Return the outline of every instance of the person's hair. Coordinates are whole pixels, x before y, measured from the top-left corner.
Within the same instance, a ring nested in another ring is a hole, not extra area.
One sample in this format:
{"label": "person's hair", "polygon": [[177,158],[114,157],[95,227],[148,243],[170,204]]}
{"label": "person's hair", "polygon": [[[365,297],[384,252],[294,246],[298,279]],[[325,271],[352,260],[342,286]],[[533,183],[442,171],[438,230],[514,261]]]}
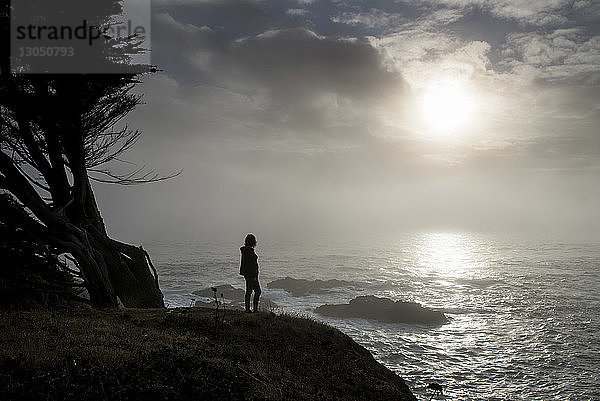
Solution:
{"label": "person's hair", "polygon": [[251,233],[250,233],[246,235],[244,243],[247,246],[254,246],[257,244],[257,240],[255,235]]}

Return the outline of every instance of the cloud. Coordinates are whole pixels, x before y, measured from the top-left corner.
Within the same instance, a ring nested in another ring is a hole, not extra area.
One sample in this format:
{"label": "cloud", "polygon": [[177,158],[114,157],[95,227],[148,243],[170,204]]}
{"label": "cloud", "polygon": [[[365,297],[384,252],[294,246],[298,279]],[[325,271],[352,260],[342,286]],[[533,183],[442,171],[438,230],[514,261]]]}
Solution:
{"label": "cloud", "polygon": [[309,11],[305,9],[299,8],[291,8],[286,11],[287,14],[291,16],[304,16],[309,14]]}
{"label": "cloud", "polygon": [[300,90],[304,87],[321,88],[349,96],[381,90],[381,86],[386,86],[395,78],[383,68],[381,56],[367,41],[348,38],[335,38],[319,35],[306,28],[265,29],[254,35],[236,35],[206,26],[200,26],[184,22],[165,12],[157,15],[154,22],[158,37],[153,49],[156,61],[176,66],[183,62],[189,68],[191,62],[197,71],[209,75],[221,83],[238,81],[242,84],[268,86],[273,93],[279,87]]}
{"label": "cloud", "polygon": [[[300,231],[313,235],[333,226],[340,233],[405,229],[518,228],[570,227],[577,233],[584,225],[597,235],[600,158],[600,107],[597,75],[598,58],[598,2],[579,0],[569,11],[567,1],[483,1],[457,0],[396,2],[200,0],[159,0],[153,11],[153,61],[166,71],[145,77],[145,83],[137,87],[146,102],[128,116],[128,124],[145,132],[128,159],[147,163],[162,173],[184,168],[183,174],[173,181],[129,189],[95,187],[108,226],[131,237],[198,238],[198,232],[213,236],[220,231],[228,238],[253,229],[266,237]],[[456,131],[429,137],[421,119],[420,98],[430,82],[442,79],[459,81],[476,106],[466,125]],[[124,204],[136,205],[122,213]]]}
{"label": "cloud", "polygon": [[[247,131],[260,132],[264,138],[309,136],[313,140],[338,127],[362,127],[361,132],[366,135],[379,125],[374,115],[377,108],[391,97],[401,99],[405,88],[404,80],[398,72],[388,70],[381,53],[366,40],[322,36],[306,28],[267,29],[256,35],[240,36],[211,27],[194,25],[175,19],[171,14],[164,12],[156,16],[154,28],[161,33],[159,42],[154,43],[155,62],[168,72],[182,89],[193,85],[197,98],[186,98],[187,103],[201,105],[198,110],[210,110],[209,114],[226,116],[229,121],[237,120]],[[218,110],[199,97],[199,93],[208,91],[210,87],[219,89],[220,96],[232,96],[231,106]],[[329,146],[338,140],[342,143],[343,139],[338,138],[328,144],[320,142],[318,146]],[[238,128],[229,127],[228,132],[239,132]],[[188,96],[188,92],[173,96]]]}
{"label": "cloud", "polygon": [[414,30],[388,35],[381,39],[372,39],[373,45],[383,50],[391,64],[395,64],[397,69],[402,71],[403,75],[413,88],[419,88],[436,79],[447,79],[468,80],[479,74],[484,74],[492,67],[488,55],[491,48],[486,41],[466,41],[446,33],[436,33]]}
{"label": "cloud", "polygon": [[333,22],[376,29],[383,33],[389,31],[396,30],[401,26],[405,24],[409,20],[404,16],[397,13],[388,13],[380,9],[374,9],[376,8],[365,11],[353,12],[344,12],[331,18]]}
{"label": "cloud", "polygon": [[[421,151],[430,154],[429,161],[445,160],[447,165],[464,160],[463,154],[476,153],[486,149],[521,146],[525,153],[535,150],[529,144],[537,141],[537,149],[543,148],[545,136],[558,137],[567,129],[575,132],[571,137],[573,145],[568,157],[576,157],[574,149],[594,148],[585,126],[590,124],[597,96],[577,88],[555,88],[541,82],[541,78],[574,78],[577,74],[586,76],[589,84],[597,70],[597,38],[591,37],[584,28],[557,29],[546,33],[515,32],[508,34],[500,50],[484,40],[471,40],[449,30],[435,30],[432,21],[461,21],[458,7],[467,8],[475,2],[448,2],[458,8],[443,7],[406,22],[401,31],[361,40],[320,34],[306,27],[274,28],[266,19],[264,29],[255,34],[220,29],[217,22],[207,25],[185,22],[182,14],[172,15],[167,10],[158,16],[156,25],[164,42],[155,50],[160,58],[164,58],[169,74],[176,77],[177,89],[172,95],[174,104],[184,99],[183,105],[173,113],[182,117],[187,135],[207,136],[216,131],[221,138],[234,138],[238,145],[253,147],[242,138],[252,138],[263,146],[284,151],[295,149],[314,155],[320,150],[346,152],[369,143],[391,145],[385,138],[396,138],[397,157],[414,162]],[[422,136],[414,116],[419,113],[418,97],[430,82],[442,79],[462,81],[470,89],[477,104],[477,112],[457,142],[459,146],[446,156],[447,150],[423,147],[412,141]],[[337,13],[348,22],[387,29],[393,22],[382,10],[368,9],[363,13]],[[191,114],[194,118],[184,117],[185,104],[195,105]],[[543,99],[548,96],[559,97],[565,101],[551,103]],[[530,159],[542,164],[552,161],[535,156]],[[194,123],[201,118],[203,126],[193,130]],[[547,148],[557,147],[557,141],[552,141]],[[473,19],[482,18],[482,14],[473,14]],[[500,52],[500,61],[491,58]],[[544,9],[540,3],[531,9]],[[561,118],[578,113],[575,118]]]}
{"label": "cloud", "polygon": [[214,54],[212,68],[219,73],[219,79],[223,81],[236,81],[256,84],[268,89],[273,96],[293,98],[312,92],[329,92],[352,98],[359,98],[369,97],[384,90],[397,79],[394,75],[385,70],[379,53],[366,41],[335,39],[319,36],[305,28],[268,31],[254,37],[244,39],[231,43],[219,53]]}
{"label": "cloud", "polygon": [[[499,18],[509,19],[513,19],[525,24],[542,26],[543,25],[564,23],[569,18],[564,14],[568,13],[570,1],[566,0],[440,0],[442,1],[428,2],[432,7],[438,7],[442,5],[451,9],[459,9],[466,10],[477,8],[486,11]],[[420,1],[413,4],[423,4]]]}
{"label": "cloud", "polygon": [[510,34],[504,49],[505,60],[502,61],[514,69],[521,69],[524,65],[536,68],[541,79],[562,81],[566,80],[577,81],[584,84],[600,85],[600,36],[589,37],[584,30],[577,28],[555,30],[547,34],[533,33]]}

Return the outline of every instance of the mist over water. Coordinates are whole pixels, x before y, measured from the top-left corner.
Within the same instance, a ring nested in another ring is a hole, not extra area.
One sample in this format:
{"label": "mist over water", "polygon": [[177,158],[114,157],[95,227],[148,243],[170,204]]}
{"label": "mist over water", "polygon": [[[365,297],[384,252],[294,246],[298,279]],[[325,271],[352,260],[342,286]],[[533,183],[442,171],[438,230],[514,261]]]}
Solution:
{"label": "mist over water", "polygon": [[[404,378],[419,399],[430,399],[425,386],[432,380],[444,384],[447,399],[545,400],[550,399],[591,400],[600,398],[597,380],[600,375],[600,340],[597,335],[600,330],[600,248],[597,243],[575,244],[546,241],[508,241],[479,235],[460,233],[425,233],[403,236],[393,240],[368,243],[340,243],[279,242],[259,238],[260,279],[264,296],[272,299],[287,312],[306,314],[335,326],[369,349],[377,359]],[[152,255],[160,274],[161,286],[169,306],[187,306],[199,298],[191,292],[217,284],[231,284],[243,289],[243,278],[238,275],[240,243],[180,242],[176,243],[150,242],[144,245]],[[314,313],[314,308],[322,304],[345,303],[359,295],[373,295],[415,302],[443,311],[451,320],[449,324],[437,327],[384,323],[371,320],[326,318]],[[309,279],[341,279],[354,282],[354,286],[335,288],[326,293],[294,297],[282,290],[267,289],[267,282],[286,276]]]}

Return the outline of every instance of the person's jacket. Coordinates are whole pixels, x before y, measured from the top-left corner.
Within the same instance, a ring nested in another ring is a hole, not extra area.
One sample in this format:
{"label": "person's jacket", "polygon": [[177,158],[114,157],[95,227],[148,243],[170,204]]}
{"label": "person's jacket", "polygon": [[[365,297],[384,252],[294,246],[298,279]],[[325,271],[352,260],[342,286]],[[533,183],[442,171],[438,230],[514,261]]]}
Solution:
{"label": "person's jacket", "polygon": [[240,275],[248,277],[258,277],[258,257],[255,253],[253,247],[249,246],[243,246],[240,248],[241,254]]}

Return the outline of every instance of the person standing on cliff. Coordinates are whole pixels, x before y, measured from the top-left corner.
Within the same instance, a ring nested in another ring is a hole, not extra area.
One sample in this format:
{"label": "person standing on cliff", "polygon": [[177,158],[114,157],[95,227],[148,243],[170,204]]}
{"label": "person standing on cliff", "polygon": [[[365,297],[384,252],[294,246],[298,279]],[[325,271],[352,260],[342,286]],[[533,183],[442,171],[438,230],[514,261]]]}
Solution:
{"label": "person standing on cliff", "polygon": [[248,313],[252,312],[250,308],[250,300],[252,292],[254,291],[253,306],[253,311],[254,313],[258,312],[258,304],[261,291],[260,285],[258,279],[258,257],[255,252],[254,249],[257,244],[256,236],[250,233],[245,237],[244,246],[240,247],[241,254],[240,275],[244,276],[246,282],[245,303],[245,311]]}

